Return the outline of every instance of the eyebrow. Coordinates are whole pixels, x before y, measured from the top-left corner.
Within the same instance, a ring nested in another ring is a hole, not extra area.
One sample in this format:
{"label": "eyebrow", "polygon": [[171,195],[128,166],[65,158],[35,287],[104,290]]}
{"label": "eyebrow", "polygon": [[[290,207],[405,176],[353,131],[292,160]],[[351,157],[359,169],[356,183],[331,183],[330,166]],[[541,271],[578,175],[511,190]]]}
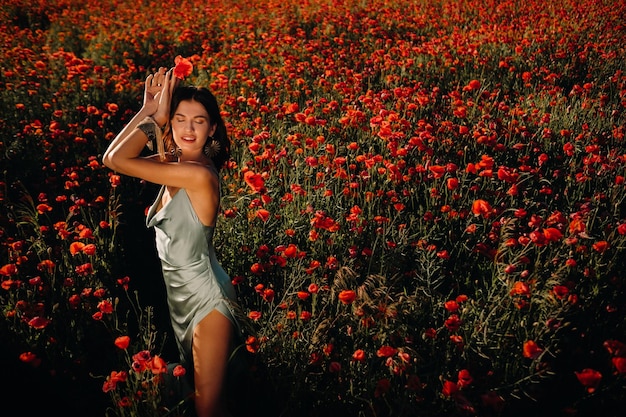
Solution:
{"label": "eyebrow", "polygon": [[207,120],[210,120],[208,116],[202,115],[189,116],[185,114],[179,113],[175,113],[174,117],[175,116],[184,117],[199,118],[203,118]]}

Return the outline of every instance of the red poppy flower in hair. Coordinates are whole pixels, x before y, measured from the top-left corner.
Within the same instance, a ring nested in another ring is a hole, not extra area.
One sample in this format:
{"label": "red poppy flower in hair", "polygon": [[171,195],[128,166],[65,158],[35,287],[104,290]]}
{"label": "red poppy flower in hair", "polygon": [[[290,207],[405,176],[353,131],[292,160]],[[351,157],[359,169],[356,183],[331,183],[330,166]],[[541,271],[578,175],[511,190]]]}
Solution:
{"label": "red poppy flower in hair", "polygon": [[191,74],[193,70],[193,65],[189,59],[185,58],[180,55],[178,55],[175,59],[174,76],[182,80]]}

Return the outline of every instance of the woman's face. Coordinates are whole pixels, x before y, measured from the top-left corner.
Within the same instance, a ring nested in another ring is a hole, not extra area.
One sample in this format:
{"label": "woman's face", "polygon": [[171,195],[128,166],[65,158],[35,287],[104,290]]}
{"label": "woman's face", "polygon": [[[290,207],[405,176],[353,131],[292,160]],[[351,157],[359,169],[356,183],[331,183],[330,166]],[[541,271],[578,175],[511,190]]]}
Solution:
{"label": "woman's face", "polygon": [[174,140],[177,146],[181,148],[183,155],[194,155],[198,152],[202,152],[203,148],[208,137],[213,135],[217,126],[210,123],[210,119],[208,113],[202,104],[196,101],[190,100],[180,102],[171,121],[172,132]]}

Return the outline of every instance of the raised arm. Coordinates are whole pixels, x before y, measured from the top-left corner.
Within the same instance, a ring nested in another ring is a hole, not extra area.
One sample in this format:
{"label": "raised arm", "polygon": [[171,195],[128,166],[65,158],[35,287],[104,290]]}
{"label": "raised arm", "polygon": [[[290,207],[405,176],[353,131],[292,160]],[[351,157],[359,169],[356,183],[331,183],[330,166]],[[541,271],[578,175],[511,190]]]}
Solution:
{"label": "raised arm", "polygon": [[[176,86],[176,79],[172,80],[172,70],[167,71],[163,66],[154,74],[150,74],[146,79],[144,87],[144,94],[143,105],[139,111],[111,142],[108,147],[103,156],[103,163],[110,168],[116,170],[112,156],[114,151],[126,140],[134,133],[139,123],[147,117],[152,117],[159,126],[163,127],[167,122],[169,115],[169,104],[173,90]],[[139,154],[148,140],[147,136],[135,156]],[[141,142],[141,135],[139,135],[135,142]]]}
{"label": "raised arm", "polygon": [[149,117],[160,127],[164,127],[169,118],[171,97],[178,81],[173,75],[173,69],[167,71],[162,67],[157,73],[148,76],[145,82],[144,102],[140,110],[113,140],[109,145],[103,156],[104,165],[122,174],[143,179],[150,182],[193,190],[207,186],[207,182],[211,183],[215,182],[214,176],[206,168],[192,162],[177,162],[161,161],[153,157],[144,158],[141,154],[149,139],[146,133],[137,127]]}

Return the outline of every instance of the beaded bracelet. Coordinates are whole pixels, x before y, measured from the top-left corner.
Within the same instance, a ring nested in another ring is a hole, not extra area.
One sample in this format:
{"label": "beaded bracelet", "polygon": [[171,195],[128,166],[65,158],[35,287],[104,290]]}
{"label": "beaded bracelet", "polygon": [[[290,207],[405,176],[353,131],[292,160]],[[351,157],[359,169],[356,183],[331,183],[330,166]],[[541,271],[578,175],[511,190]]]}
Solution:
{"label": "beaded bracelet", "polygon": [[148,116],[139,123],[136,128],[140,129],[147,137],[149,141],[145,144],[150,151],[154,151],[155,146],[154,145],[155,141],[157,143],[157,147],[162,138],[162,131],[155,120],[152,117]]}

